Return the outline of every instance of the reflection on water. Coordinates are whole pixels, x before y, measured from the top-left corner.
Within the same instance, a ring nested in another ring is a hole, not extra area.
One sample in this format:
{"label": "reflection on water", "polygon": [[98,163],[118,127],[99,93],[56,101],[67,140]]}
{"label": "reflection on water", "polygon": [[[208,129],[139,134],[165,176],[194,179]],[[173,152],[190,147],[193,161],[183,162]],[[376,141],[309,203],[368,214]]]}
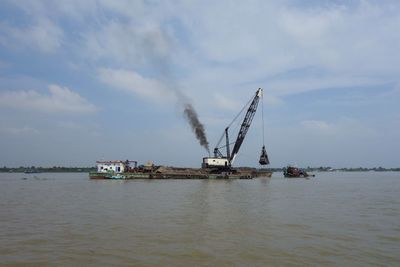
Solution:
{"label": "reflection on water", "polygon": [[320,173],[313,179],[284,179],[277,174],[271,178],[260,178],[252,180],[140,180],[130,181],[108,180],[90,181],[86,174],[0,174],[0,265],[21,266],[166,266],[377,266],[400,266],[398,252],[400,248],[400,173],[369,173]]}

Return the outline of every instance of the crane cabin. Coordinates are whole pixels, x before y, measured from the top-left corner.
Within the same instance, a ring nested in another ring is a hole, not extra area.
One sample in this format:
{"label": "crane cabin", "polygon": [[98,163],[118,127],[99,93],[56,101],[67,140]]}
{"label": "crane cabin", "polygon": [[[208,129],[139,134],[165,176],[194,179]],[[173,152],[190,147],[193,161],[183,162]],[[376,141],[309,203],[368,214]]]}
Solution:
{"label": "crane cabin", "polygon": [[203,160],[202,164],[202,168],[220,167],[226,167],[230,166],[229,159],[225,158],[227,157],[222,158],[214,157],[204,157]]}

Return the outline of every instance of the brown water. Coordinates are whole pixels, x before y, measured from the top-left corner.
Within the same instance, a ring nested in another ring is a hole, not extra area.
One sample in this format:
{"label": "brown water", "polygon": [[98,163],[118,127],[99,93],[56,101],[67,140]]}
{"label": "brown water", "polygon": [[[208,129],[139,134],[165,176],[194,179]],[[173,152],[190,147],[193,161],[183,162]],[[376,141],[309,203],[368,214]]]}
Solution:
{"label": "brown water", "polygon": [[260,178],[252,180],[182,180],[92,181],[84,174],[0,174],[0,266],[7,266],[400,266],[400,173],[369,173],[317,173],[317,177],[309,179],[283,179],[280,174],[274,174],[272,178]]}

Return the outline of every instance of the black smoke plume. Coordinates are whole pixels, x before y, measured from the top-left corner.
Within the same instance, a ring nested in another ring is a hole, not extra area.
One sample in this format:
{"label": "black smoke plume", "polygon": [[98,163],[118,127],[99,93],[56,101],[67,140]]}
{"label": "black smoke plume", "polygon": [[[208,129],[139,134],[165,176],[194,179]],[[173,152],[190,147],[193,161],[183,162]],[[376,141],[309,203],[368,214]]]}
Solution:
{"label": "black smoke plume", "polygon": [[210,155],[209,147],[209,143],[208,143],[203,124],[199,121],[197,114],[193,107],[190,103],[185,103],[184,106],[184,115],[186,119],[189,123],[191,127],[193,132],[195,133],[196,137],[199,141],[201,146],[203,146],[207,151]]}
{"label": "black smoke plume", "polygon": [[199,120],[198,116],[194,108],[190,103],[186,95],[178,88],[175,76],[172,70],[173,62],[173,57],[171,56],[174,52],[174,38],[172,38],[165,32],[156,30],[142,33],[142,50],[152,69],[162,77],[161,79],[169,90],[173,91],[177,98],[178,104],[183,106],[184,110],[184,115],[196,137],[200,143],[207,151],[210,155],[209,146],[203,125]]}

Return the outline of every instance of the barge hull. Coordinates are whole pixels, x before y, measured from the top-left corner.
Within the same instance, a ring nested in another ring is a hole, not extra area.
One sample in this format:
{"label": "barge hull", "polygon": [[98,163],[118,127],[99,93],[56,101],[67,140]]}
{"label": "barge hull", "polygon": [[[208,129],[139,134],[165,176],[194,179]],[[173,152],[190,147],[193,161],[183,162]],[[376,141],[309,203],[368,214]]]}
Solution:
{"label": "barge hull", "polygon": [[[263,170],[251,169],[240,170],[235,170],[235,172],[227,173],[210,173],[210,171],[206,169],[184,168],[162,167],[150,172],[128,172],[122,173],[117,177],[121,177],[120,179],[130,180],[137,179],[251,179],[261,177],[271,177],[272,172]],[[108,173],[104,173],[92,172],[89,174],[89,178],[94,180],[111,179],[116,179]]]}

